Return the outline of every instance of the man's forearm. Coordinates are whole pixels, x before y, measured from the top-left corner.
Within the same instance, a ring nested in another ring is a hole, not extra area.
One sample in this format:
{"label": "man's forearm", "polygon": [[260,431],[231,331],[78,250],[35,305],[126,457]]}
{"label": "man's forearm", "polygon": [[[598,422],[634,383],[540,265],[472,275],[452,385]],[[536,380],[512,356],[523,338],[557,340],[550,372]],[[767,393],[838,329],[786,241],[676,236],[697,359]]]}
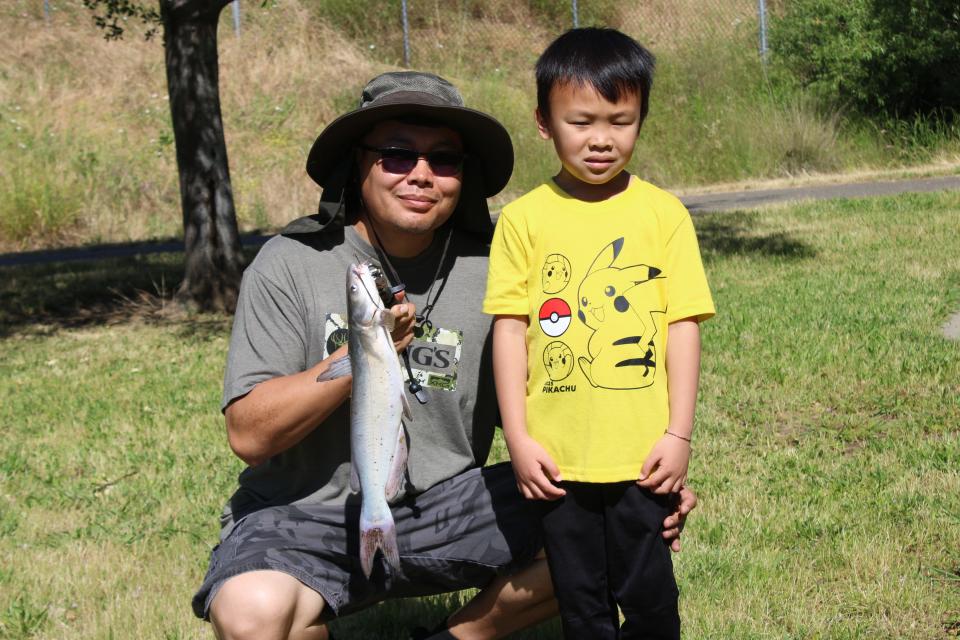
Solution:
{"label": "man's forearm", "polygon": [[347,353],[345,346],[307,371],[271,379],[258,384],[251,392],[230,404],[225,413],[229,443],[234,453],[252,467],[298,443],[324,421],[349,396],[352,380],[350,376],[322,382],[316,381],[318,375],[327,369],[331,361]]}

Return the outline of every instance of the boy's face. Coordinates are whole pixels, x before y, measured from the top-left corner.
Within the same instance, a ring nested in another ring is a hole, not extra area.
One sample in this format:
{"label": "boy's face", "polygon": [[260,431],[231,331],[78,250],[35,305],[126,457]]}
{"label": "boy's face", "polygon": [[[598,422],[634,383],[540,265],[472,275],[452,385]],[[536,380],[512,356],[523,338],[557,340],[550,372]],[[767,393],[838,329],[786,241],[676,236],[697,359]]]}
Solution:
{"label": "boy's face", "polygon": [[568,82],[554,86],[550,94],[550,114],[546,119],[538,110],[536,114],[540,134],[544,139],[552,140],[563,167],[557,181],[570,193],[569,186],[588,194],[606,190],[609,182],[621,174],[631,157],[640,129],[640,95],[632,92],[624,92],[616,103],[608,101],[592,86]]}

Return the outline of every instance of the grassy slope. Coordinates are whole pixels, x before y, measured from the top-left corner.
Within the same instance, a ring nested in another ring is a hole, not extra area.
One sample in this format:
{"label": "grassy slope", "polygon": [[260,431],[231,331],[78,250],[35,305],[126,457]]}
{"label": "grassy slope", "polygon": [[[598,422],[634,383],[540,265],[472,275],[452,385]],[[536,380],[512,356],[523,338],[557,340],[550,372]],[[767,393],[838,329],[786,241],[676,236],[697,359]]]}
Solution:
{"label": "grassy slope", "polygon": [[[687,638],[950,638],[960,629],[960,344],[943,339],[938,328],[960,303],[959,194],[955,192],[883,199],[814,203],[750,213],[713,214],[695,219],[719,314],[706,325],[702,390],[691,479],[703,499],[684,536],[684,552],[676,558]],[[0,292],[3,305],[0,369],[0,529],[0,638],[209,638],[209,629],[192,618],[186,605],[205,568],[206,555],[216,536],[216,515],[242,465],[228,452],[217,408],[229,322],[206,316],[181,316],[97,294],[136,277],[144,288],[176,276],[175,256],[106,264],[4,269]],[[456,597],[389,604],[380,611],[339,621],[343,634],[353,638],[400,638],[403,628],[435,620]],[[554,626],[521,637],[554,638]],[[505,457],[500,442],[493,457]]]}
{"label": "grassy slope", "polygon": [[[78,0],[54,0],[50,24],[43,23],[40,1],[9,0],[0,11],[0,251],[45,246],[177,236],[182,229],[160,41],[144,42],[135,26],[123,41],[105,43]],[[753,1],[735,0],[682,4],[663,0],[635,5],[599,0],[581,4],[585,17],[617,24],[651,45],[660,61],[651,110],[631,169],[659,184],[675,188],[734,181],[907,165],[941,158],[957,162],[960,145],[956,131],[931,132],[923,123],[901,123],[889,130],[846,122],[834,111],[790,93],[772,93],[764,81],[755,53]],[[398,64],[400,30],[394,10],[387,5],[331,0],[244,7],[242,37],[233,37],[229,11],[224,12],[220,39],[222,104],[239,220],[243,229],[272,229],[315,209],[318,191],[303,172],[306,153],[316,134],[336,115],[352,107],[365,79]],[[497,115],[511,132],[518,152],[513,180],[494,202],[495,208],[551,175],[558,167],[550,146],[539,139],[534,126],[532,68],[537,55],[569,19],[555,2],[486,0],[466,3],[413,3],[411,21],[412,65],[448,76],[462,89],[469,104]]]}

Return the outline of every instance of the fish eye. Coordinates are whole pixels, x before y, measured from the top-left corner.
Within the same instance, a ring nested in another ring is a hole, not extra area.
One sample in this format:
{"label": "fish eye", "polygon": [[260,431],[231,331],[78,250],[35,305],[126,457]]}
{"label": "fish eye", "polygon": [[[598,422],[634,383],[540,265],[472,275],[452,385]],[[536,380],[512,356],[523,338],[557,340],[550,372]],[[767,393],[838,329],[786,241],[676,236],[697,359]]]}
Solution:
{"label": "fish eye", "polygon": [[609,297],[613,297],[616,293],[616,289],[612,286],[607,286],[604,291],[605,295]]}
{"label": "fish eye", "polygon": [[357,290],[357,286],[355,285],[351,285],[350,287],[350,291],[352,292],[356,292]]}

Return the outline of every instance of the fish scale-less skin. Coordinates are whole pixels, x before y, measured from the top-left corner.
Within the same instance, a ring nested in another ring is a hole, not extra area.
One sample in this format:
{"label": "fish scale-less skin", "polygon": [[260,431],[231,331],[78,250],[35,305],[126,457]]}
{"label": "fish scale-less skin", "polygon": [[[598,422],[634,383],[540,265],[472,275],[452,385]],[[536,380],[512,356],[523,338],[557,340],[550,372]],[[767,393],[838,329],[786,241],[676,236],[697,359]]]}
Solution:
{"label": "fish scale-less skin", "polygon": [[350,323],[348,351],[353,375],[351,406],[351,438],[352,458],[360,483],[362,498],[360,525],[360,561],[365,574],[369,577],[377,548],[382,548],[389,563],[400,569],[393,519],[386,498],[386,489],[401,428],[403,383],[399,360],[388,330],[383,325],[383,319],[387,313],[377,295],[375,283],[366,264],[352,266],[348,272],[347,291]]}

